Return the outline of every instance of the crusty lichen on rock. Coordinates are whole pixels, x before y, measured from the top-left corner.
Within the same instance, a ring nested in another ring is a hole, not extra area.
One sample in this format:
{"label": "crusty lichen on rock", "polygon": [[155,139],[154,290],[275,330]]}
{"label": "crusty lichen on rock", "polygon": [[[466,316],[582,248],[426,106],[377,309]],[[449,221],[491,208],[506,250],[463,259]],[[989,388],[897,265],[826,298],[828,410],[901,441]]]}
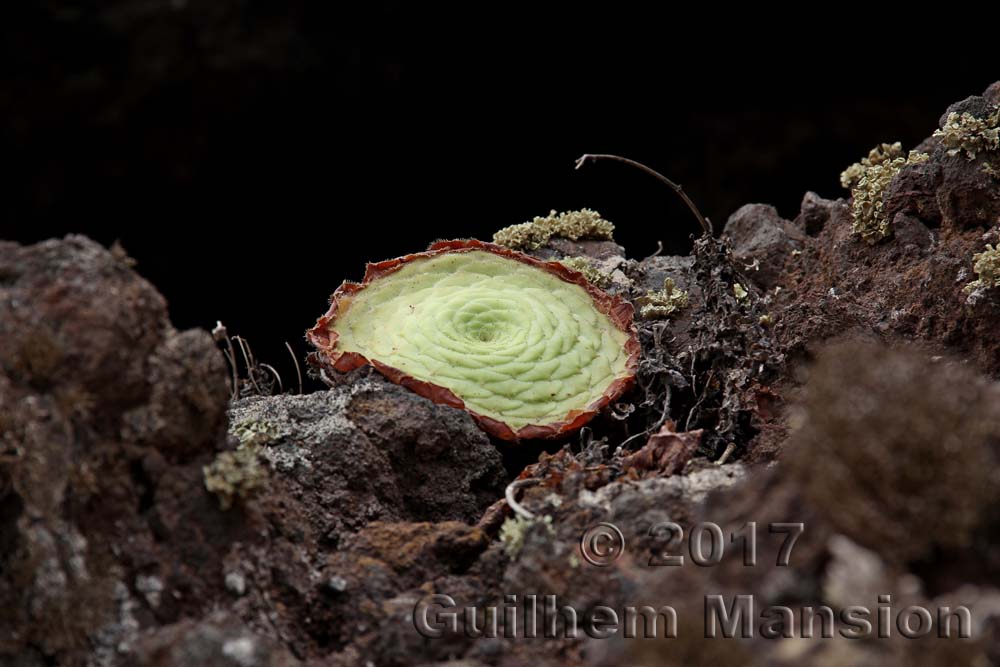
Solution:
{"label": "crusty lichen on rock", "polygon": [[884,143],[871,149],[868,156],[850,166],[841,173],[840,182],[844,188],[850,189],[861,179],[866,169],[892,159],[903,157],[901,142],[896,142],[892,144]]}
{"label": "crusty lichen on rock", "polygon": [[966,293],[971,293],[981,289],[990,289],[1000,287],[1000,244],[995,247],[988,243],[984,251],[973,256],[974,270],[977,275],[977,280],[970,282],[964,289]]}
{"label": "crusty lichen on rock", "polygon": [[905,167],[925,161],[929,158],[928,154],[911,151],[904,159],[899,142],[891,145],[884,144],[872,150],[867,158],[849,168],[841,175],[841,183],[851,188],[852,197],[852,231],[869,243],[874,244],[892,235],[891,223],[884,211],[883,195],[894,177]]}
{"label": "crusty lichen on rock", "polygon": [[641,306],[640,311],[641,317],[645,319],[663,319],[671,317],[689,305],[689,295],[687,291],[680,289],[672,279],[668,277],[664,279],[663,289],[651,291],[637,300]]}
{"label": "crusty lichen on rock", "polygon": [[516,559],[524,545],[526,533],[537,524],[543,525],[548,533],[554,534],[551,516],[544,516],[540,518],[525,518],[518,515],[506,520],[501,527],[499,534],[499,538],[508,556],[512,559]]}
{"label": "crusty lichen on rock", "polygon": [[1000,107],[996,107],[992,113],[983,118],[978,117],[966,112],[960,114],[953,112],[949,114],[942,128],[935,131],[933,136],[941,139],[942,143],[949,149],[948,154],[953,156],[963,151],[967,159],[974,160],[980,152],[997,151],[1000,147]]}
{"label": "crusty lichen on rock", "polygon": [[232,435],[238,438],[242,447],[258,447],[266,444],[274,440],[278,437],[278,430],[275,424],[266,420],[244,420],[234,426],[231,430]]}
{"label": "crusty lichen on rock", "polygon": [[241,445],[238,449],[220,453],[210,465],[203,467],[205,488],[219,498],[220,507],[224,510],[230,509],[237,498],[245,500],[251,497],[264,486],[268,476],[266,469],[259,460],[260,446],[255,444]]}
{"label": "crusty lichen on rock", "polygon": [[553,209],[548,216],[535,217],[532,221],[509,226],[497,231],[492,238],[494,243],[514,250],[534,250],[545,244],[551,237],[560,237],[575,241],[580,239],[613,240],[614,225],[600,216],[596,211],[584,208],[580,210],[558,213]]}
{"label": "crusty lichen on rock", "polygon": [[602,288],[609,286],[613,280],[610,275],[594,267],[588,258],[581,256],[576,257],[569,257],[558,260],[560,264],[579,272],[591,283]]}

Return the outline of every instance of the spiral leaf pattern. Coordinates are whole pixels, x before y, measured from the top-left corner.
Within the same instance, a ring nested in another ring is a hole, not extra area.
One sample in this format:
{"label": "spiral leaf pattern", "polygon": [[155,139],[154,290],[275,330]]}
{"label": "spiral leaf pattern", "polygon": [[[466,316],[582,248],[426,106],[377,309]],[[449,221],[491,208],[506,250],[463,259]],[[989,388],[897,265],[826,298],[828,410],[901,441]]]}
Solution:
{"label": "spiral leaf pattern", "polygon": [[577,272],[488,244],[477,242],[447,242],[433,247],[429,252],[370,266],[364,285],[342,285],[329,312],[310,333],[310,338],[329,364],[342,371],[368,361],[389,377],[435,400],[466,408],[490,433],[506,439],[553,436],[580,426],[629,385],[634,375],[638,346],[631,324],[631,307],[590,286]]}

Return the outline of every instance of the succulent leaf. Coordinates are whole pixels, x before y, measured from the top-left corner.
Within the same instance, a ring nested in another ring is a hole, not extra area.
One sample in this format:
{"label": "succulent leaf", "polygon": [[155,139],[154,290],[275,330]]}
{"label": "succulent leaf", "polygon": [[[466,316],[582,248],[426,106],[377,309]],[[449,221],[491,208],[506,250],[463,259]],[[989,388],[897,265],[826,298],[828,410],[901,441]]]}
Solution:
{"label": "succulent leaf", "polygon": [[545,262],[496,245],[473,240],[439,242],[425,252],[369,265],[363,284],[345,283],[334,293],[330,310],[306,335],[317,349],[311,361],[343,372],[369,363],[390,379],[432,400],[467,410],[485,431],[506,440],[557,436],[579,428],[633,383],[640,346],[632,323],[632,305],[593,286],[578,272],[556,262]]}

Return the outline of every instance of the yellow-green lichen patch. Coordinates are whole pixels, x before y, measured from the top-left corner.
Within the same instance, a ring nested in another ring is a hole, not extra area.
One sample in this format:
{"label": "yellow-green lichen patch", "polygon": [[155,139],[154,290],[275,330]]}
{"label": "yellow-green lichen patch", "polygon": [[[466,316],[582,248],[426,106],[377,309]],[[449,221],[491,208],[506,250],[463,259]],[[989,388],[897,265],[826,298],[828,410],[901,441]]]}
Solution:
{"label": "yellow-green lichen patch", "polygon": [[516,559],[523,548],[526,533],[537,524],[543,525],[548,533],[555,534],[552,525],[552,518],[548,516],[528,519],[518,515],[511,518],[506,519],[499,532],[499,538],[508,556],[512,559]]}
{"label": "yellow-green lichen patch", "polygon": [[515,250],[534,250],[545,244],[551,237],[560,237],[572,240],[588,239],[601,240],[612,240],[614,228],[612,223],[604,219],[595,211],[586,208],[582,210],[558,213],[554,210],[546,217],[535,217],[532,221],[506,227],[496,232],[493,237],[493,243]]}
{"label": "yellow-green lichen patch", "polygon": [[950,113],[942,128],[934,132],[933,136],[941,139],[942,143],[948,148],[949,155],[955,155],[963,151],[967,159],[974,160],[979,153],[1000,150],[1000,108],[998,108],[982,119],[969,113]]}
{"label": "yellow-green lichen patch", "polygon": [[645,319],[667,319],[689,305],[689,293],[677,287],[674,281],[669,277],[664,279],[663,289],[651,291],[638,299],[640,306],[640,316]]}
{"label": "yellow-green lichen patch", "polygon": [[594,267],[586,257],[578,256],[580,257],[568,257],[557,261],[565,266],[581,273],[591,283],[602,288],[609,286],[613,280],[610,275]]}
{"label": "yellow-green lichen patch", "polygon": [[996,247],[988,243],[984,251],[973,256],[974,270],[977,275],[977,280],[971,282],[963,288],[966,293],[971,293],[981,289],[990,289],[1000,287],[1000,246]]}
{"label": "yellow-green lichen patch", "polygon": [[239,439],[242,447],[259,447],[265,445],[278,438],[278,430],[275,424],[266,420],[244,420],[231,428],[231,433]]}
{"label": "yellow-green lichen patch", "polygon": [[413,257],[388,274],[370,282],[340,302],[335,320],[329,325],[336,334],[335,355],[358,355],[410,378],[449,390],[475,415],[500,422],[515,432],[525,427],[557,424],[605,400],[609,390],[629,380],[633,372],[629,342],[632,337],[596,306],[591,292],[545,268],[488,251],[473,250]]}
{"label": "yellow-green lichen patch", "polygon": [[259,460],[260,445],[240,446],[237,450],[220,453],[210,465],[203,467],[205,489],[216,495],[223,510],[228,510],[237,498],[245,500],[253,496],[265,484],[268,477],[266,469]]}
{"label": "yellow-green lichen patch", "polygon": [[867,159],[861,161],[862,169],[856,179],[850,168],[842,174],[842,182],[851,182],[852,206],[852,231],[867,242],[873,244],[892,235],[891,223],[884,211],[883,195],[894,177],[906,166],[926,161],[929,155],[912,151],[905,158],[901,156],[901,150],[898,143],[891,145],[883,144],[880,150],[875,148]]}
{"label": "yellow-green lichen patch", "polygon": [[865,170],[871,167],[896,158],[902,157],[904,155],[900,141],[892,144],[883,143],[871,150],[867,157],[851,165],[841,173],[840,180],[842,186],[847,189],[851,189],[860,179],[864,174]]}

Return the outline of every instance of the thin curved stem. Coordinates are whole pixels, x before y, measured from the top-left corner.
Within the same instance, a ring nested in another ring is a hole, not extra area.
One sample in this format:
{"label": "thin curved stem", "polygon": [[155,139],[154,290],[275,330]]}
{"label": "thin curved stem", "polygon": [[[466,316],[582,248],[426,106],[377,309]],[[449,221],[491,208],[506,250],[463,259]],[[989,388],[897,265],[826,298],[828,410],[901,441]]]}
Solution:
{"label": "thin curved stem", "polygon": [[297,374],[298,380],[299,394],[303,394],[303,385],[302,376],[298,360],[290,344],[286,340],[285,345],[293,360]]}
{"label": "thin curved stem", "polygon": [[656,178],[675,191],[683,200],[695,216],[704,231],[707,235],[712,236],[713,232],[712,226],[709,220],[703,216],[699,209],[683,190],[681,186],[658,172],[647,166],[631,159],[616,155],[606,154],[584,154],[575,162],[575,168],[579,169],[589,161],[606,160],[618,161],[634,167]]}
{"label": "thin curved stem", "polygon": [[259,363],[260,367],[265,369],[271,373],[277,380],[279,384],[279,395],[284,393],[282,378],[275,368],[268,364],[264,363]]}
{"label": "thin curved stem", "polygon": [[535,486],[541,483],[541,480],[528,478],[529,479],[516,480],[507,486],[505,490],[505,498],[508,505],[514,513],[524,519],[530,520],[534,519],[535,515],[518,503],[515,497],[515,492],[517,489],[529,486]]}

